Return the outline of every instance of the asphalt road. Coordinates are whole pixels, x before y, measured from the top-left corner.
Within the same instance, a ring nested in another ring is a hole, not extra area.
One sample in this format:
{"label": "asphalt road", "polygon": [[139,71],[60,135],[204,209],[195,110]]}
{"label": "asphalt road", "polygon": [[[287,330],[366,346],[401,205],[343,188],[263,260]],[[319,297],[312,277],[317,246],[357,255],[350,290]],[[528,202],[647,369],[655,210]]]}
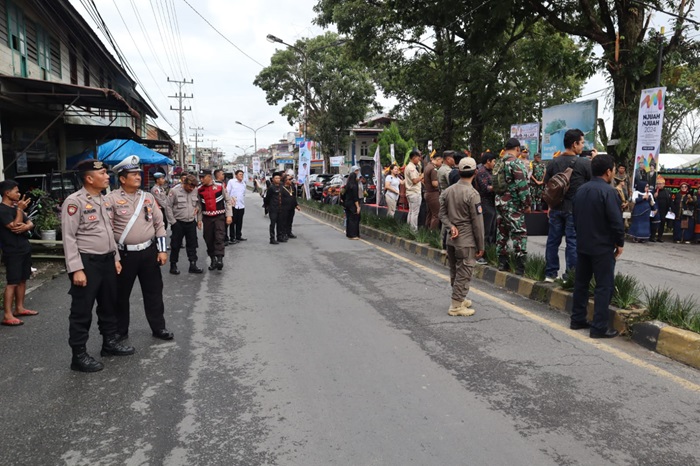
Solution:
{"label": "asphalt road", "polygon": [[[378,243],[345,240],[343,232],[298,213],[294,229],[299,238],[278,246],[268,245],[267,226],[255,195],[249,194],[243,234],[250,240],[227,248],[224,271],[165,277],[168,327],[177,335],[172,343],[151,338],[141,307],[138,287],[133,294],[131,341],[138,353],[128,358],[104,358],[105,370],[94,375],[71,372],[67,333],[69,300],[67,276],[63,275],[29,294],[29,306],[42,312],[19,328],[0,328],[0,427],[3,431],[0,464],[17,465],[519,465],[577,464],[594,465],[700,465],[700,372],[641,349],[625,339],[595,341],[566,328],[567,317],[477,281],[471,293],[478,314],[469,318],[448,317],[449,293],[446,271]],[[88,349],[98,356],[100,339],[94,330]]]}

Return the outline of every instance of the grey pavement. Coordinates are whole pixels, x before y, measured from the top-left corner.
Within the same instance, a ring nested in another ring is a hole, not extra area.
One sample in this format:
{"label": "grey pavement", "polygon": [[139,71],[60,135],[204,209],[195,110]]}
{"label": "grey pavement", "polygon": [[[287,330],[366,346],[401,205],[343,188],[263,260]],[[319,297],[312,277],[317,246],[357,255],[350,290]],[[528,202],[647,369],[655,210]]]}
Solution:
{"label": "grey pavement", "polygon": [[[277,246],[268,245],[267,226],[257,195],[248,194],[244,227],[247,242],[228,247],[223,272],[173,276],[165,274],[168,327],[177,335],[172,343],[153,340],[145,322],[138,286],[132,296],[131,343],[138,349],[134,357],[104,358],[105,370],[94,374],[70,372],[67,333],[69,299],[66,275],[51,281],[29,295],[29,305],[43,312],[19,328],[0,328],[0,355],[2,359],[0,425],[4,434],[0,464],[17,465],[459,465],[574,465],[700,465],[700,372],[645,350],[624,339],[597,341],[565,328],[567,317],[478,281],[472,287],[477,315],[467,319],[447,316],[450,294],[444,270],[397,250],[386,251],[386,244],[347,240],[341,231],[298,213],[294,229],[299,238]],[[88,350],[99,355],[99,336],[93,331]]]}
{"label": "grey pavement", "polygon": [[[700,244],[674,244],[670,234],[665,234],[664,243],[636,243],[626,240],[623,254],[616,264],[616,272],[634,276],[647,288],[663,287],[671,289],[681,296],[695,296],[700,302]],[[547,236],[528,236],[528,253],[545,255]],[[565,257],[565,241],[563,238],[559,249],[560,263],[559,275],[563,274],[566,266]]]}

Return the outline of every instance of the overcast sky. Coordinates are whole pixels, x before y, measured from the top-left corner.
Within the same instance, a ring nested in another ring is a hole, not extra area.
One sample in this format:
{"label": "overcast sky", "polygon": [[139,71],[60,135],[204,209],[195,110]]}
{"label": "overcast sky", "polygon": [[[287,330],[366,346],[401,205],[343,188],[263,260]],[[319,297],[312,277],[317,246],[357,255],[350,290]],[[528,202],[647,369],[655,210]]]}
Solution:
{"label": "overcast sky", "polygon": [[[178,140],[178,114],[169,107],[177,108],[177,100],[167,98],[179,91],[175,85],[167,82],[167,78],[194,80],[194,84],[184,86],[186,95],[194,94],[194,98],[185,101],[194,111],[185,113],[185,136],[194,146],[194,127],[204,127],[201,145],[219,147],[230,157],[243,154],[241,147],[252,153],[253,131],[235,124],[235,120],[256,129],[271,121],[276,122],[257,132],[257,147],[262,148],[276,142],[293,129],[279,113],[281,106],[268,106],[263,90],[252,84],[255,77],[270,61],[271,55],[283,45],[268,43],[266,35],[272,33],[290,44],[303,37],[312,37],[324,31],[313,24],[315,0],[282,1],[278,0],[186,0],[229,40],[252,58],[247,57],[213,30],[184,0],[95,0],[96,5],[106,24],[142,85],[137,88],[148,93],[159,111],[155,123]],[[600,73],[588,82],[579,100],[599,98],[599,116],[605,118],[609,131],[611,127],[611,113],[606,104],[602,90],[608,86],[604,74]],[[84,0],[70,0],[94,29],[96,24],[83,6]],[[651,27],[668,24],[669,16],[656,14]],[[700,20],[700,5],[696,5],[692,17]],[[102,33],[97,32],[103,42],[107,42]]]}

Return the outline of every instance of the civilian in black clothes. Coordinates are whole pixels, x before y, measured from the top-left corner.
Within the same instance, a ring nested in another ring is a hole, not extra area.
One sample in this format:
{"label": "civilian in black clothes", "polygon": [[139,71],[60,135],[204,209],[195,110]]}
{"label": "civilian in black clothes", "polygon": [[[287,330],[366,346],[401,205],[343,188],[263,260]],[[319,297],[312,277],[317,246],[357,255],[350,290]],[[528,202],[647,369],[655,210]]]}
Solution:
{"label": "civilian in black clothes", "polygon": [[656,202],[657,212],[651,223],[651,231],[650,242],[663,242],[662,238],[667,221],[666,216],[672,208],[672,198],[670,192],[665,189],[665,179],[659,175],[656,179],[656,185],[657,191],[654,197]]}
{"label": "civilian in black clothes", "polygon": [[[618,335],[617,331],[608,327],[609,315],[609,307],[614,288],[615,261],[622,255],[624,244],[624,227],[621,211],[621,202],[616,191],[609,183],[613,176],[614,163],[612,157],[606,154],[600,154],[591,161],[593,179],[579,188],[573,201],[573,214],[578,242],[577,247],[577,263],[570,328],[575,329],[590,328],[590,338],[611,338]],[[586,320],[590,281],[593,276],[596,281],[594,300],[594,320],[588,324]]]}
{"label": "civilian in black clothes", "polygon": [[360,240],[360,218],[361,206],[359,192],[359,188],[357,180],[357,175],[354,171],[350,175],[345,186],[344,204],[346,215],[346,235],[349,239],[356,240]]}

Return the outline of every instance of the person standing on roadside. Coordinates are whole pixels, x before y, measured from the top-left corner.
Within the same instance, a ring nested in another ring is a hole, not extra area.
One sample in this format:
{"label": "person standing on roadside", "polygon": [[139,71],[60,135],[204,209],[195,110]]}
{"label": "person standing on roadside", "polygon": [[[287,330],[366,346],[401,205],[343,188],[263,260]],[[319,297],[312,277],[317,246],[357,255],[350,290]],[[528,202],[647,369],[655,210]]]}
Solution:
{"label": "person standing on roadside", "polygon": [[668,213],[672,208],[672,200],[671,195],[668,190],[665,189],[665,180],[663,176],[659,175],[656,181],[657,190],[655,196],[657,208],[656,214],[651,223],[651,237],[649,241],[663,243],[663,239],[662,239],[667,221],[666,217]]}
{"label": "person standing on roadside", "polygon": [[404,171],[406,195],[409,206],[409,211],[407,219],[407,223],[413,231],[417,231],[418,227],[418,219],[421,203],[421,184],[424,178],[423,174],[419,172],[418,167],[421,160],[421,152],[415,147],[410,154],[410,161],[406,166]]}
{"label": "person standing on roadside", "polygon": [[[560,266],[559,255],[559,247],[564,236],[566,240],[566,270],[576,269],[577,260],[577,233],[574,227],[574,221],[572,211],[573,200],[578,189],[592,178],[591,171],[591,160],[586,157],[578,157],[584,149],[585,140],[583,132],[578,129],[569,129],[564,136],[565,149],[560,156],[550,162],[547,168],[544,180],[546,184],[556,174],[565,172],[568,168],[573,168],[569,182],[569,188],[565,194],[562,204],[556,207],[549,206],[549,227],[545,255],[546,264],[545,275],[545,282],[553,282],[558,276]],[[593,154],[598,154],[594,149]]]}
{"label": "person standing on roadside", "polygon": [[283,234],[281,230],[280,218],[281,198],[281,173],[275,171],[271,178],[271,182],[267,189],[263,204],[265,211],[269,214],[270,224],[269,230],[270,238],[270,244],[278,244]]}
{"label": "person standing on roadside", "polygon": [[117,321],[115,310],[117,298],[117,276],[121,271],[120,257],[114,237],[112,220],[113,206],[100,193],[109,187],[109,176],[103,162],[95,159],[88,159],[79,163],[76,168],[83,180],[83,188],[67,197],[62,212],[62,223],[63,245],[67,271],[69,275],[71,303],[69,321],[69,342],[72,352],[71,370],[83,372],[94,372],[102,370],[104,366],[87,353],[86,346],[92,321],[93,306],[97,300],[98,328],[103,337],[101,356],[123,356],[135,354],[135,349],[116,341]]}
{"label": "person standing on roadside", "polygon": [[[481,160],[481,166],[478,167],[475,177],[475,182],[476,188],[480,195],[483,214],[484,231],[485,241],[487,245],[494,244],[496,240],[496,233],[497,215],[495,203],[495,193],[493,192],[492,177],[492,171],[496,161],[496,154],[489,152],[483,152]],[[484,264],[487,262],[480,257],[479,263]]]}
{"label": "person standing on roadside", "polygon": [[[625,235],[621,211],[621,202],[616,190],[609,184],[613,176],[614,164],[612,157],[606,154],[599,154],[591,162],[593,179],[579,188],[573,201],[573,216],[578,239],[577,250],[577,261],[570,328],[575,330],[590,328],[590,338],[611,338],[619,335],[616,330],[609,328],[609,307],[614,289],[615,263],[623,252]],[[593,321],[589,323],[586,319],[589,297],[589,289],[591,278],[595,278],[594,307]]]}
{"label": "person standing on roadside", "polygon": [[435,155],[432,159],[426,166],[423,173],[424,177],[423,181],[424,185],[425,200],[427,205],[426,227],[430,230],[438,230],[440,222],[439,218],[440,202],[440,190],[438,176],[438,171],[442,165],[443,161],[442,155]]}
{"label": "person standing on roadside", "polygon": [[198,228],[203,228],[203,235],[207,248],[207,253],[211,261],[209,270],[223,270],[223,258],[225,254],[225,240],[227,225],[232,224],[232,210],[226,190],[222,184],[213,180],[211,170],[204,169],[200,171],[201,185],[198,189],[198,196],[201,203],[197,218],[198,222]]}
{"label": "person standing on roadside", "polygon": [[454,151],[450,150],[443,151],[443,162],[442,166],[438,170],[438,179],[439,187],[441,192],[445,190],[450,184],[449,180],[449,176],[451,172],[456,166],[454,155]]}
{"label": "person standing on roadside", "polygon": [[359,187],[357,179],[357,173],[353,172],[348,177],[345,187],[345,194],[344,205],[346,216],[346,236],[352,240],[360,240],[360,226],[361,204],[359,193]]}
{"label": "person standing on roadside", "polygon": [[476,312],[471,307],[473,302],[466,298],[469,289],[473,268],[477,259],[482,257],[484,253],[484,230],[481,200],[477,191],[473,188],[472,183],[477,167],[474,159],[470,157],[464,157],[459,163],[460,181],[442,192],[440,198],[440,219],[442,223],[449,231],[447,242],[447,255],[449,263],[452,289],[451,304],[447,314],[451,316],[470,316]]}
{"label": "person standing on roadside", "polygon": [[186,175],[181,183],[171,189],[168,195],[166,206],[166,215],[171,225],[171,237],[170,274],[180,275],[177,265],[183,237],[186,241],[186,250],[189,262],[188,273],[200,274],[204,271],[197,266],[197,250],[198,246],[197,231],[197,216],[199,209],[199,203],[196,188],[198,183],[195,175]]}
{"label": "person standing on roadside", "polygon": [[509,267],[508,241],[512,241],[516,265],[515,273],[523,276],[527,254],[527,232],[525,226],[525,214],[530,213],[531,207],[531,197],[526,168],[519,159],[520,145],[519,141],[512,137],[506,142],[503,156],[505,180],[507,187],[506,191],[501,195],[497,194],[495,200],[497,212],[497,237],[496,246],[499,263],[498,269],[505,272]]}
{"label": "person standing on roadside", "polygon": [[233,207],[233,220],[229,227],[229,244],[235,244],[242,241],[247,241],[247,239],[242,237],[242,228],[243,218],[245,211],[245,196],[247,187],[244,181],[244,172],[241,170],[236,170],[234,178],[230,180],[227,185],[227,191]]}
{"label": "person standing on roadside", "polygon": [[292,232],[292,226],[295,210],[300,210],[293,184],[293,177],[290,175],[283,175],[282,188],[280,192],[281,197],[280,208],[280,230],[282,234],[282,238],[277,241],[286,242],[291,238],[297,238]]}
{"label": "person standing on roadside", "polygon": [[155,172],[153,176],[155,180],[155,183],[150,192],[154,197],[157,202],[158,207],[161,211],[163,217],[164,227],[167,231],[168,224],[165,212],[166,208],[167,201],[166,182],[165,174],[160,172]]}
{"label": "person standing on roadside", "polygon": [[530,179],[533,211],[534,210],[538,211],[543,210],[542,203],[542,194],[543,196],[545,186],[544,181],[547,166],[541,159],[541,155],[539,152],[534,154],[534,159],[532,163],[532,172],[530,175]]}
{"label": "person standing on roadside", "polygon": [[394,163],[390,167],[389,175],[386,175],[384,189],[385,187],[385,195],[387,206],[387,217],[392,218],[394,217],[397,205],[400,195],[400,186],[405,182],[399,176],[399,169],[398,165]]}
{"label": "person standing on roadside", "polygon": [[[38,312],[26,309],[24,305],[26,290],[26,281],[31,277],[31,246],[29,242],[30,233],[34,227],[33,223],[29,220],[25,212],[31,201],[26,195],[20,195],[18,183],[13,180],[0,181],[0,192],[2,199],[0,206],[0,244],[2,248],[2,260],[6,268],[6,286],[4,292],[4,316],[0,324],[6,326],[19,326],[25,323],[17,317],[33,316],[38,314]],[[13,304],[16,306],[13,314]]]}

